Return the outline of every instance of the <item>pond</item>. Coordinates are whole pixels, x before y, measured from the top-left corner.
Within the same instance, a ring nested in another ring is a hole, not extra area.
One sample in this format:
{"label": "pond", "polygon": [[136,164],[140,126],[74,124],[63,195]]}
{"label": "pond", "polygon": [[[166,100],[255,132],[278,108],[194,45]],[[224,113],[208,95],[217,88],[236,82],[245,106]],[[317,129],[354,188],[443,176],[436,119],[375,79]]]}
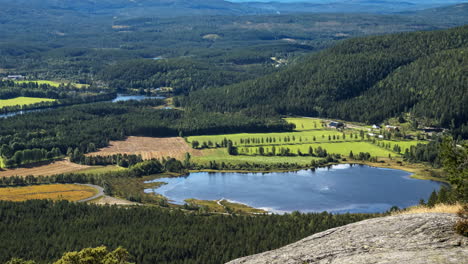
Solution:
{"label": "pond", "polygon": [[[154,96],[138,95],[118,94],[117,95],[113,100],[107,101],[102,101],[105,102],[118,102],[134,100],[140,101],[146,99],[164,99],[167,97],[159,96]],[[34,112],[46,111],[48,110],[57,108],[62,106],[58,106],[54,107],[50,107],[39,109],[24,110],[20,111],[7,113],[3,114],[0,114],[0,118],[5,118],[12,117],[17,115],[21,115]]]}
{"label": "pond", "polygon": [[310,170],[305,170],[294,172],[262,173],[210,173],[206,172],[192,173],[186,177],[157,179],[153,182],[163,182],[168,183],[157,189],[146,189],[145,192],[161,194],[177,204],[183,204],[185,199],[193,198],[204,200],[215,200],[224,199],[277,213],[297,211],[306,212],[317,212],[326,211],[338,213],[364,213],[385,212],[393,206],[403,208],[417,204],[421,198],[427,200],[433,190],[439,190],[440,183],[432,181],[414,179],[410,177],[411,173],[400,170],[388,169],[357,165],[344,164]]}

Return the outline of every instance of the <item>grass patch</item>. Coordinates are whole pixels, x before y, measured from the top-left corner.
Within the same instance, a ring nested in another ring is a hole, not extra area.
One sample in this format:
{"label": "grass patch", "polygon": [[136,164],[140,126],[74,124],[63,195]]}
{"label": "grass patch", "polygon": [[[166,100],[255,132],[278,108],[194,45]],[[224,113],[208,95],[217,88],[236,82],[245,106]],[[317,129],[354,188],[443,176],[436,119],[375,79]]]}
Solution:
{"label": "grass patch", "polygon": [[323,120],[315,118],[284,118],[288,123],[292,123],[296,125],[296,129],[294,130],[301,131],[314,130],[327,128],[326,127],[327,123]]}
{"label": "grass patch", "polygon": [[196,136],[187,137],[187,141],[190,143],[197,140],[200,144],[212,142],[214,147],[216,144],[221,145],[222,141],[225,139],[231,140],[235,146],[249,146],[272,145],[295,144],[320,143],[331,142],[363,141],[359,136],[359,132],[354,130],[348,130],[344,133],[333,129],[319,129],[317,130],[295,132],[271,133],[246,133],[234,134],[218,135]]}
{"label": "grass patch", "polygon": [[[355,155],[361,152],[367,152],[371,154],[371,156],[378,157],[388,157],[388,155],[396,156],[397,154],[389,150],[381,148],[369,142],[336,142],[332,143],[320,143],[312,144],[290,145],[283,145],[275,146],[277,154],[281,148],[289,148],[293,154],[297,154],[299,150],[303,153],[308,153],[309,147],[312,147],[314,151],[319,147],[326,150],[331,154],[340,154],[344,156],[348,156],[352,150]],[[239,147],[239,153],[245,155],[258,155],[259,151],[259,147]],[[263,147],[266,153],[271,152],[273,147],[271,146]]]}
{"label": "grass patch", "polygon": [[122,171],[127,169],[119,166],[93,166],[93,167],[78,171],[76,174],[99,174],[97,175],[113,172]]}
{"label": "grass patch", "polygon": [[19,105],[21,106],[25,105],[29,105],[44,102],[53,102],[57,100],[55,99],[44,98],[26,97],[16,97],[18,98],[0,100],[0,108]]}
{"label": "grass patch", "polygon": [[228,154],[226,149],[210,149],[208,150],[203,150],[203,156],[192,157],[192,161],[196,163],[202,164],[206,164],[211,161],[215,161],[219,163],[225,162],[226,163],[236,164],[240,164],[248,162],[250,163],[265,164],[290,163],[296,163],[302,165],[309,165],[312,160],[317,160],[320,158],[312,157],[286,157],[274,156],[270,157],[266,156],[257,156],[237,155],[233,156]]}
{"label": "grass patch", "polygon": [[267,212],[261,209],[257,209],[244,204],[237,203],[233,203],[226,200],[219,201],[226,209],[229,213],[244,214],[263,214],[267,213]]}
{"label": "grass patch", "polygon": [[36,83],[40,85],[45,84],[55,87],[59,87],[62,83],[62,85],[66,85],[70,83],[71,85],[76,87],[79,88],[85,88],[91,86],[87,84],[80,84],[68,82],[62,82],[43,80],[29,80],[27,81],[16,81],[14,82],[19,84],[26,83]]}
{"label": "grass patch", "polygon": [[49,185],[41,185],[21,187],[14,187],[0,188],[0,200],[15,201],[23,201],[35,199],[43,199],[60,200],[77,201],[91,197],[97,194],[98,191],[94,188],[87,186],[82,185],[66,184],[51,184]]}
{"label": "grass patch", "polygon": [[216,201],[201,200],[195,199],[186,199],[185,202],[190,205],[199,207],[206,208],[206,211],[218,213],[227,213],[226,209]]}
{"label": "grass patch", "polygon": [[430,207],[421,205],[410,207],[403,210],[392,213],[392,215],[410,214],[431,213],[447,213],[456,214],[462,209],[462,205],[460,204],[437,204],[433,207]]}

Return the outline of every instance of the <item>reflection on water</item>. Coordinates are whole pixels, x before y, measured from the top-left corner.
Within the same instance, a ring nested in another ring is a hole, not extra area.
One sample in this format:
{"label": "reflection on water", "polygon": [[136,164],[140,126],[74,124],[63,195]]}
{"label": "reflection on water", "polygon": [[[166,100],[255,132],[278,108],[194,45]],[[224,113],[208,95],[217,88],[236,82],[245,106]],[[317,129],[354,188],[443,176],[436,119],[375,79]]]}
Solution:
{"label": "reflection on water", "polygon": [[206,172],[192,173],[188,177],[174,178],[167,178],[155,180],[169,183],[159,188],[144,190],[148,193],[154,192],[166,196],[176,204],[183,204],[185,199],[193,198],[205,200],[218,200],[224,198],[278,213],[295,211],[310,212],[330,211],[339,213],[348,212],[383,212],[395,205],[402,208],[417,204],[421,198],[426,200],[434,189],[438,189],[440,184],[433,181],[418,180],[409,177],[410,173],[400,170],[384,169],[360,165],[338,165],[312,170],[305,170],[294,172],[266,173],[210,173]]}

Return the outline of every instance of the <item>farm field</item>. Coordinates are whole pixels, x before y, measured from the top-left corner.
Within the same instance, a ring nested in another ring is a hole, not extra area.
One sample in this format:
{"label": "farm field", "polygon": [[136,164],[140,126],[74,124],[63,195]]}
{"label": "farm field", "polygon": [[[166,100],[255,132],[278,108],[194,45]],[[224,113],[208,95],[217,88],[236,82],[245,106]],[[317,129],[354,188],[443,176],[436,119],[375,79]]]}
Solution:
{"label": "farm field", "polygon": [[111,141],[110,146],[102,149],[97,152],[86,154],[92,156],[108,156],[116,154],[127,154],[141,155],[145,159],[159,158],[158,159],[170,157],[176,158],[182,160],[184,159],[186,153],[190,153],[193,156],[202,156],[202,151],[191,148],[182,137],[164,138],[138,137],[128,137],[128,139],[124,141]]}
{"label": "farm field", "polygon": [[43,80],[28,80],[24,81],[15,81],[15,82],[20,84],[25,83],[30,83],[32,82],[40,84],[38,85],[45,84],[55,87],[59,87],[62,84],[67,85],[68,83],[79,88],[84,88],[90,86],[87,84],[81,84],[66,82],[62,82]]}
{"label": "farm field", "polygon": [[0,108],[4,107],[20,105],[27,105],[44,102],[53,102],[57,100],[55,99],[44,98],[26,97],[16,97],[18,98],[0,100]]}
{"label": "farm field", "polygon": [[[335,143],[320,143],[312,144],[290,145],[285,145],[275,146],[277,153],[282,148],[289,148],[292,154],[297,154],[299,151],[303,153],[308,153],[309,147],[313,147],[314,153],[319,146],[324,149],[330,154],[340,154],[346,156],[350,155],[351,150],[354,154],[358,154],[360,152],[367,152],[371,154],[371,156],[378,157],[388,157],[389,155],[396,156],[397,153],[377,146],[369,142],[337,142]],[[259,155],[259,147],[239,147],[239,154],[248,155]],[[273,148],[268,146],[264,148],[265,153],[271,152]]]}
{"label": "farm field", "polygon": [[55,162],[40,165],[36,165],[29,167],[25,167],[14,169],[0,170],[0,177],[25,176],[31,175],[36,176],[48,176],[56,174],[69,173],[79,171],[85,169],[92,168],[89,166],[81,165],[73,163],[67,160],[53,161]]}
{"label": "farm field", "polygon": [[406,149],[410,149],[412,147],[410,146],[415,146],[418,144],[426,144],[429,142],[420,140],[404,141],[396,141],[384,140],[380,140],[376,142],[380,143],[382,145],[390,145],[390,149],[392,150],[395,145],[398,145],[401,149],[401,153],[404,153]]}
{"label": "farm field", "polygon": [[229,155],[224,147],[216,149],[203,150],[203,156],[192,157],[192,161],[196,163],[207,164],[211,161],[215,161],[219,163],[226,162],[224,163],[238,164],[251,163],[264,164],[287,163],[296,163],[300,165],[310,165],[312,160],[316,160],[321,159],[316,157],[297,157],[267,156],[259,156],[237,155]]}
{"label": "farm field", "polygon": [[359,141],[363,139],[359,136],[359,131],[349,130],[344,133],[333,129],[318,129],[316,130],[294,132],[272,133],[248,133],[234,134],[220,135],[198,136],[192,136],[187,138],[188,142],[198,141],[201,147],[205,141],[208,145],[211,141],[214,147],[216,144],[221,145],[224,139],[231,140],[234,146],[276,145],[289,144],[293,143],[296,144],[315,143],[320,142],[331,142]]}
{"label": "farm field", "polygon": [[81,174],[104,174],[106,173],[120,171],[125,170],[125,168],[113,165],[108,165],[110,166],[94,166],[80,170],[74,173]]}
{"label": "farm field", "polygon": [[52,184],[50,185],[41,185],[21,187],[14,187],[0,188],[0,200],[17,201],[23,201],[35,199],[67,200],[70,201],[79,201],[84,199],[89,198],[97,194],[99,192],[94,188],[85,185],[65,184]]}

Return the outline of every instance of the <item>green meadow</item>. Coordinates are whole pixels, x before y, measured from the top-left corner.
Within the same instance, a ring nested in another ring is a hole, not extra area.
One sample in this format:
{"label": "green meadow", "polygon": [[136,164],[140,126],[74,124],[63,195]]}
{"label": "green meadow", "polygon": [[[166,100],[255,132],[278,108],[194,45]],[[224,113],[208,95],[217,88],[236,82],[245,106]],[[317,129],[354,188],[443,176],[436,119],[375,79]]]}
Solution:
{"label": "green meadow", "polygon": [[38,85],[45,84],[55,87],[59,87],[61,84],[66,85],[69,83],[74,86],[75,86],[79,88],[84,88],[90,86],[87,84],[81,84],[66,82],[62,82],[43,80],[29,80],[25,81],[15,81],[15,82],[20,84],[23,83],[27,83],[34,82],[40,84]]}
{"label": "green meadow", "polygon": [[46,102],[53,102],[57,100],[55,99],[44,98],[26,97],[16,97],[18,98],[0,100],[0,108],[4,107],[20,105],[29,105],[37,103]]}
{"label": "green meadow", "polygon": [[235,146],[273,145],[292,144],[299,144],[323,142],[331,142],[360,141],[362,140],[357,130],[349,130],[344,133],[333,129],[317,129],[317,130],[277,133],[244,133],[236,134],[218,135],[196,136],[187,137],[188,142],[198,141],[200,144],[212,142],[214,144],[221,144],[224,139],[231,140]]}
{"label": "green meadow", "polygon": [[93,167],[75,172],[78,174],[106,174],[106,173],[119,171],[126,170],[125,168],[118,166],[93,166]]}
{"label": "green meadow", "polygon": [[266,156],[260,156],[238,155],[229,155],[224,147],[215,149],[203,150],[204,156],[196,156],[192,157],[192,161],[196,163],[205,164],[209,163],[211,161],[215,161],[219,163],[226,162],[224,163],[239,164],[251,163],[262,164],[266,164],[289,163],[296,163],[302,165],[309,165],[312,160],[317,160],[321,158],[313,157],[296,157]]}
{"label": "green meadow", "polygon": [[[385,140],[375,139],[374,143],[367,136],[361,137],[361,134],[367,135],[368,131],[362,131],[355,129],[347,129],[343,132],[335,129],[326,128],[326,122],[320,119],[312,118],[285,118],[285,120],[296,125],[296,129],[292,132],[274,133],[246,133],[219,135],[193,136],[186,138],[188,144],[198,140],[200,147],[206,143],[209,148],[203,150],[204,155],[199,157],[193,157],[195,162],[204,163],[211,161],[223,162],[236,164],[249,162],[266,164],[283,163],[287,163],[310,164],[311,160],[319,158],[308,156],[299,156],[298,153],[307,154],[311,146],[315,154],[317,148],[320,147],[331,154],[339,154],[343,156],[349,156],[351,151],[356,155],[362,152],[368,152],[371,156],[385,158],[389,156],[398,157],[402,155],[392,150],[396,144],[401,147],[401,154],[411,147],[420,143],[424,144],[428,142],[415,140],[408,141],[404,140]],[[228,155],[226,148],[220,148],[224,139],[232,141],[234,146],[236,146],[240,155]],[[273,152],[274,146],[276,154],[280,153],[281,148],[288,148],[292,154],[297,156],[268,156],[265,154]],[[263,148],[265,155],[260,155],[259,147]]]}
{"label": "green meadow", "polygon": [[[275,146],[277,154],[281,148],[289,148],[292,154],[298,154],[299,150],[302,154],[308,153],[310,147],[312,147],[314,154],[318,146],[325,150],[330,154],[339,154],[344,156],[348,156],[352,150],[353,154],[358,154],[360,152],[367,152],[371,154],[371,156],[378,157],[387,157],[390,155],[394,156],[398,155],[394,152],[377,146],[369,142],[335,142],[331,143],[302,144],[300,144]],[[259,147],[239,147],[239,154],[246,155],[259,155]],[[265,153],[273,152],[272,151],[273,146],[268,146],[264,148]]]}

